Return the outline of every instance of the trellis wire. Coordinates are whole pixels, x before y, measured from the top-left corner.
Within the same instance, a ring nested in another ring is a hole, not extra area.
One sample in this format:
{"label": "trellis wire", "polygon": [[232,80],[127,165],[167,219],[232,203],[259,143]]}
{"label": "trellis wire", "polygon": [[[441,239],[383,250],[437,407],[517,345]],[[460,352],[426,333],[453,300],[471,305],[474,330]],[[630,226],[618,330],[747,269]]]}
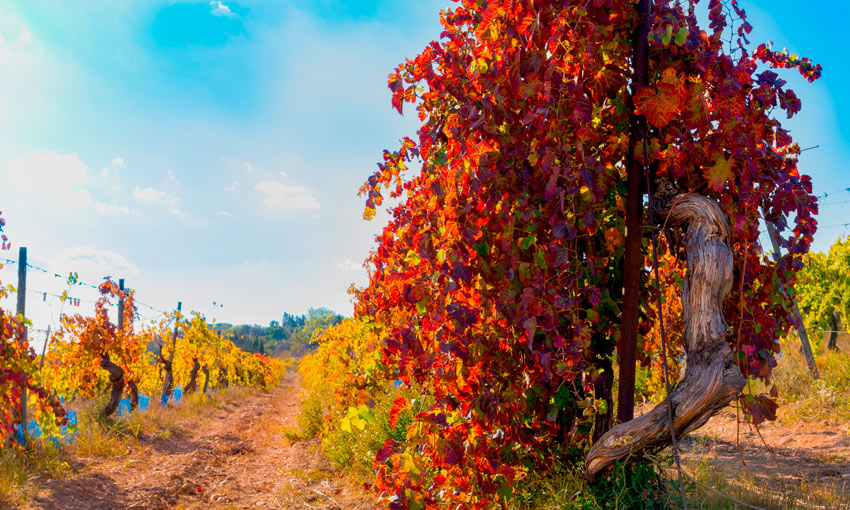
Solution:
{"label": "trellis wire", "polygon": [[[680,491],[684,510],[688,509],[677,439],[674,426],[672,400],[670,396],[671,392],[667,355],[666,336],[663,317],[662,300],[658,265],[657,245],[654,228],[650,232],[653,255],[653,268],[655,279],[656,294],[658,306],[658,313],[661,338],[661,343],[667,406],[668,410],[668,417],[675,468],[678,473]],[[650,225],[655,226],[649,169],[646,136],[646,131],[644,130],[643,136],[644,172],[647,190]]]}

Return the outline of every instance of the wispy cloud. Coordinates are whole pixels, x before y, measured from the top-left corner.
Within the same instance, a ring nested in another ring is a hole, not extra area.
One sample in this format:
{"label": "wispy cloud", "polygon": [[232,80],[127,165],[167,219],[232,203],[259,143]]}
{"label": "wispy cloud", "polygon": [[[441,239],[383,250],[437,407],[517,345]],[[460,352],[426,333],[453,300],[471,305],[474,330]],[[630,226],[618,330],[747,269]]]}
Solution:
{"label": "wispy cloud", "polygon": [[53,206],[72,206],[88,207],[91,203],[91,197],[86,188],[88,181],[87,165],[79,159],[76,153],[61,155],[52,150],[47,153],[37,153],[10,159],[7,164],[7,182],[10,188],[26,194],[34,200],[42,201]]}
{"label": "wispy cloud", "polygon": [[118,169],[125,168],[125,162],[123,158],[119,157],[116,157],[112,159],[111,164],[111,168],[114,169]]}
{"label": "wispy cloud", "polygon": [[318,200],[307,187],[299,185],[288,185],[274,181],[262,180],[254,187],[255,191],[264,196],[263,203],[266,209],[270,211],[311,210],[318,210],[321,206]]}
{"label": "wispy cloud", "polygon": [[221,217],[233,217],[233,214],[227,211],[218,211],[216,214],[216,216]]}
{"label": "wispy cloud", "polygon": [[239,182],[235,180],[234,180],[232,184],[224,189],[226,190],[224,191],[230,192],[234,192],[238,189],[237,188],[241,186]]}
{"label": "wispy cloud", "polygon": [[141,188],[137,187],[133,191],[133,196],[138,200],[148,203],[158,203],[173,209],[179,201],[179,198],[172,196],[165,192],[157,190],[152,187]]}
{"label": "wispy cloud", "polygon": [[215,16],[232,18],[239,16],[231,10],[230,7],[225,4],[219,0],[216,0],[208,2],[211,8],[211,13]]}
{"label": "wispy cloud", "polygon": [[337,268],[347,271],[354,271],[362,269],[362,264],[358,264],[354,262],[350,259],[347,259],[343,261],[336,264]]}
{"label": "wispy cloud", "polygon": [[57,253],[51,264],[58,268],[71,268],[75,271],[81,272],[88,270],[102,274],[125,275],[139,275],[139,270],[137,266],[118,253],[86,246],[67,248]]}
{"label": "wispy cloud", "polygon": [[141,214],[137,211],[133,210],[126,206],[121,206],[115,203],[109,204],[102,202],[95,202],[94,205],[95,211],[102,216],[106,216],[116,214],[139,216]]}

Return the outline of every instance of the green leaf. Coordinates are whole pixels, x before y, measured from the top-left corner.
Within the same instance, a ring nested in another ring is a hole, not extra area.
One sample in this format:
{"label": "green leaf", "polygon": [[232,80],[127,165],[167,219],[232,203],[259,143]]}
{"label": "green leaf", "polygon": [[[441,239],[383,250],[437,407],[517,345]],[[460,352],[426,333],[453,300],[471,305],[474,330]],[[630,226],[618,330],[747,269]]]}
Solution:
{"label": "green leaf", "polygon": [[666,32],[662,37],[662,41],[664,45],[668,45],[670,43],[672,36],[672,26],[668,25],[666,28]]}
{"label": "green leaf", "polygon": [[365,404],[361,404],[358,408],[358,415],[367,423],[371,423],[375,421],[375,416],[373,411],[367,406]]}
{"label": "green leaf", "polygon": [[531,246],[537,241],[537,238],[535,234],[532,234],[522,239],[521,243],[521,247],[523,250],[527,250]]}
{"label": "green leaf", "polygon": [[688,28],[684,27],[677,32],[675,37],[675,41],[674,41],[676,45],[680,46],[684,45],[687,40],[688,32]]}
{"label": "green leaf", "polygon": [[537,264],[540,268],[542,270],[547,270],[548,266],[545,259],[545,254],[544,256],[543,250],[537,250],[535,254],[535,260]]}

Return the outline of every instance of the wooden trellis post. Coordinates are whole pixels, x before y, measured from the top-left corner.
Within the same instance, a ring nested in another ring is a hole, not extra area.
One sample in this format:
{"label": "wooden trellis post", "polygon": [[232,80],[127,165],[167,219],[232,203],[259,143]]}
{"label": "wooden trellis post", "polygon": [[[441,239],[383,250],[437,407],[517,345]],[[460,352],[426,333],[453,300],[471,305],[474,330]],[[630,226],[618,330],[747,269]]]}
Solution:
{"label": "wooden trellis post", "polygon": [[[16,312],[21,318],[25,316],[26,295],[27,248],[22,246],[19,250],[18,267],[17,307]],[[21,429],[23,442],[23,446],[26,447],[27,439],[27,386],[25,381],[21,388]],[[28,338],[28,330],[24,325],[24,337]]]}
{"label": "wooden trellis post", "polygon": [[[813,379],[819,379],[819,374],[814,359],[813,354],[807,333],[800,314],[796,298],[795,296],[793,299],[793,311],[799,324],[797,331],[800,338],[802,350],[804,354],[808,367],[810,373]],[[778,239],[778,235],[773,224],[765,219],[765,223],[773,248],[773,257],[776,262],[780,260],[781,253]]]}

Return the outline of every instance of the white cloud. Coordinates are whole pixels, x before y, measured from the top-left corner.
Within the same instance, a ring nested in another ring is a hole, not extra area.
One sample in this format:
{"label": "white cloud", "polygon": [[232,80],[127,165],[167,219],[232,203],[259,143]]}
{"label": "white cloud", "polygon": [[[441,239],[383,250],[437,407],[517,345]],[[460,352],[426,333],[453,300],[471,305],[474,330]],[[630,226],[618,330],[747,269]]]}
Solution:
{"label": "white cloud", "polygon": [[215,0],[208,2],[211,8],[211,12],[214,16],[225,17],[238,17],[229,7],[219,0]]}
{"label": "white cloud", "polygon": [[321,207],[320,203],[308,188],[298,185],[287,185],[279,182],[263,180],[258,183],[255,187],[255,191],[265,196],[263,203],[267,210],[272,211],[301,210],[316,210]]}
{"label": "white cloud", "polygon": [[362,269],[362,265],[354,262],[350,259],[347,259],[342,262],[337,263],[336,266],[340,269],[348,271],[354,271]]}
{"label": "white cloud", "polygon": [[177,197],[172,196],[165,192],[157,190],[151,187],[147,187],[142,189],[137,186],[133,191],[133,196],[138,200],[149,203],[159,203],[168,207],[174,208],[179,201]]}
{"label": "white cloud", "polygon": [[234,180],[232,184],[224,189],[226,190],[224,191],[231,192],[235,192],[238,187],[240,187],[240,183],[238,181]]}
{"label": "white cloud", "polygon": [[253,167],[250,163],[246,162],[244,162],[242,163],[244,170],[250,173],[253,172]]}
{"label": "white cloud", "polygon": [[287,172],[281,171],[280,174],[282,177],[286,178],[289,176],[285,173]]}
{"label": "white cloud", "polygon": [[112,169],[116,169],[125,168],[125,163],[122,157],[116,157],[112,159],[111,163],[111,167]]}
{"label": "white cloud", "polygon": [[34,199],[50,205],[88,207],[91,203],[91,196],[85,187],[88,181],[87,165],[79,159],[75,152],[65,155],[57,154],[54,150],[47,153],[37,153],[10,159],[7,164],[7,180],[9,187],[30,196]]}
{"label": "white cloud", "polygon": [[227,217],[233,217],[233,214],[227,211],[218,211],[216,214],[216,216]]}
{"label": "white cloud", "polygon": [[17,41],[18,44],[25,44],[32,40],[32,34],[30,30],[26,26],[22,26],[20,35]]}
{"label": "white cloud", "polygon": [[126,206],[120,206],[115,203],[109,204],[102,202],[95,202],[94,205],[95,210],[99,215],[104,216],[112,214],[120,214],[138,216],[141,214],[137,211],[133,210]]}
{"label": "white cloud", "polygon": [[112,275],[117,277],[125,275],[139,275],[138,267],[119,254],[111,251],[88,247],[73,247],[59,252],[51,264],[59,268],[67,268],[80,273],[81,277],[85,274],[91,274]]}
{"label": "white cloud", "polygon": [[166,172],[167,174],[167,178],[172,182],[176,184],[180,184],[177,178],[175,173],[171,170],[167,170]]}

